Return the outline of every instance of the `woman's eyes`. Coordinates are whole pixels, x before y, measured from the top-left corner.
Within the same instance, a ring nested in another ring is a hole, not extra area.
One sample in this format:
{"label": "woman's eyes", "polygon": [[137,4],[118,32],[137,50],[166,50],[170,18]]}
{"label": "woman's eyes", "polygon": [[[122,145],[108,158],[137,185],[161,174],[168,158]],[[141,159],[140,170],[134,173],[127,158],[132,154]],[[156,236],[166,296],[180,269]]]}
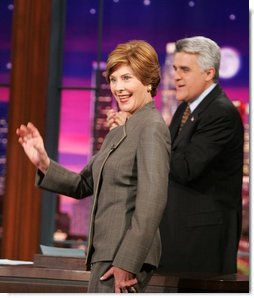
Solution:
{"label": "woman's eyes", "polygon": [[[124,81],[127,81],[131,79],[131,76],[127,75],[123,76],[120,78]],[[110,79],[110,83],[111,82],[113,83],[117,81],[117,79],[113,77],[111,77]]]}
{"label": "woman's eyes", "polygon": [[123,80],[126,80],[124,81],[131,79],[131,77],[129,76],[123,76]]}
{"label": "woman's eyes", "polygon": [[115,82],[117,80],[115,78],[111,77],[110,80],[110,82]]}

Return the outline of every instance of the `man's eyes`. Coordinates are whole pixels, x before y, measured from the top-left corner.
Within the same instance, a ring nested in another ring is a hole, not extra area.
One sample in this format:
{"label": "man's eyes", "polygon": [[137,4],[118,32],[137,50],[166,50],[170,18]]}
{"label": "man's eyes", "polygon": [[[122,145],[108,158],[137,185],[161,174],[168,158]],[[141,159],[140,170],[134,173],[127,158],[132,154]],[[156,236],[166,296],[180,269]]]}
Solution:
{"label": "man's eyes", "polygon": [[179,68],[173,67],[173,70],[176,72],[180,72],[178,71],[185,72],[189,72],[190,70],[190,68],[188,67],[183,67]]}

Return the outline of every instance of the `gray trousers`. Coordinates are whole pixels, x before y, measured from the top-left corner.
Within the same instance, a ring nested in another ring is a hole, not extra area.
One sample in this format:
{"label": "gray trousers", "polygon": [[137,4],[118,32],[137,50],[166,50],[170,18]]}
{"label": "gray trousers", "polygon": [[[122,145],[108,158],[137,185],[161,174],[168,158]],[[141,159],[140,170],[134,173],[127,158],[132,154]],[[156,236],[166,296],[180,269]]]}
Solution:
{"label": "gray trousers", "polygon": [[[102,281],[101,282],[100,277],[113,265],[111,264],[113,263],[104,261],[105,262],[97,262],[92,265],[90,279],[88,287],[88,293],[114,293],[114,277],[110,277],[109,279]],[[148,265],[144,265],[141,270],[136,276],[137,280],[138,280],[138,284],[134,286],[137,293],[141,293],[144,292],[145,288],[147,285],[152,276],[154,271],[154,267]]]}

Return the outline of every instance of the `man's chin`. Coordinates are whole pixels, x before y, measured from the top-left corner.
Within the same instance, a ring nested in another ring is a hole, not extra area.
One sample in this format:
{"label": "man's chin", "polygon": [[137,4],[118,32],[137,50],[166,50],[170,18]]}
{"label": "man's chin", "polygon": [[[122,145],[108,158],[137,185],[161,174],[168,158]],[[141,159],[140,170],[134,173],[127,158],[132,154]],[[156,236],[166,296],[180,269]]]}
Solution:
{"label": "man's chin", "polygon": [[179,101],[184,101],[184,97],[182,96],[176,96],[176,100]]}

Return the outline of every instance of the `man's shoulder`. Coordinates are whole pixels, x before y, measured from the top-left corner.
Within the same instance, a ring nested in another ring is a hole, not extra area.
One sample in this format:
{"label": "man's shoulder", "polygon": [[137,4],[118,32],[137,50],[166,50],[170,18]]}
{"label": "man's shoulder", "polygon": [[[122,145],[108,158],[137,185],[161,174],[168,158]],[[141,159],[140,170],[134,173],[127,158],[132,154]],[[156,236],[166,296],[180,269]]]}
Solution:
{"label": "man's shoulder", "polygon": [[219,111],[229,113],[231,112],[234,113],[238,110],[237,109],[236,105],[235,105],[233,100],[229,99],[226,94],[222,92],[222,93],[215,98],[211,103],[211,108],[216,109],[219,113]]}

